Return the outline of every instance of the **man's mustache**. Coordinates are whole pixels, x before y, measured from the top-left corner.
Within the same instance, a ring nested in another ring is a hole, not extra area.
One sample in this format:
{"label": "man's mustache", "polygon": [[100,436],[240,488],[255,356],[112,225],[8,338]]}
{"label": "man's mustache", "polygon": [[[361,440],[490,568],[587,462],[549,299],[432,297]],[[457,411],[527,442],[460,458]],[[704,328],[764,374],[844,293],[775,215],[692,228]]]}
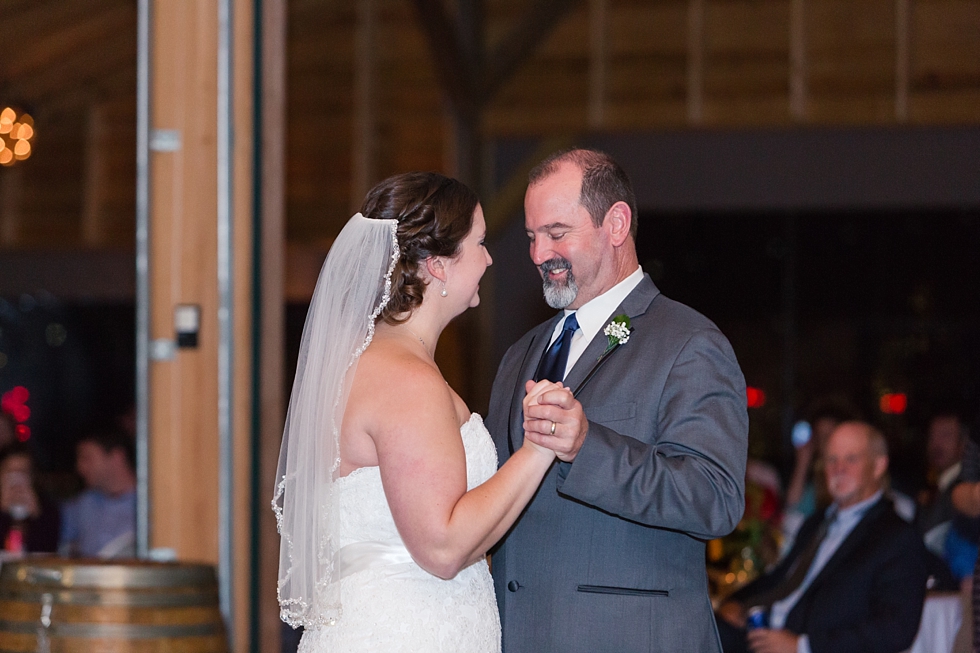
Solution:
{"label": "man's mustache", "polygon": [[570,262],[562,257],[558,256],[545,261],[538,266],[540,271],[545,275],[551,271],[564,270],[570,270],[572,266]]}

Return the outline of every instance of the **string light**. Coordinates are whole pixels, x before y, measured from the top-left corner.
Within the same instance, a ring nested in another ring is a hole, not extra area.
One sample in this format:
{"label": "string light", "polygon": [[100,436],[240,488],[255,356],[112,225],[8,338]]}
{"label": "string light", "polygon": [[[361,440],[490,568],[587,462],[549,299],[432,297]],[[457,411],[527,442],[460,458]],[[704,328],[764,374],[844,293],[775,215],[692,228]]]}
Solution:
{"label": "string light", "polygon": [[33,149],[31,142],[36,134],[34,119],[27,113],[18,114],[14,108],[7,106],[0,113],[0,165],[7,166],[13,165],[17,162],[25,160],[31,156]]}

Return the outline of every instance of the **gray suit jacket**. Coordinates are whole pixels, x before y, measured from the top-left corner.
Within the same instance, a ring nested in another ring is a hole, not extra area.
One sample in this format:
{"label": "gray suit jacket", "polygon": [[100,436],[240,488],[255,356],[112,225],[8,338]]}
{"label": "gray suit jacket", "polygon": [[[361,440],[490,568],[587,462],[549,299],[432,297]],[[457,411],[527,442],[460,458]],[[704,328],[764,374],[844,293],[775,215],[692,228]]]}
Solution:
{"label": "gray suit jacket", "polygon": [[[647,275],[612,315],[629,314],[634,328],[629,341],[608,357],[578,395],[589,421],[589,433],[574,463],[555,463],[527,509],[492,554],[492,570],[502,620],[504,653],[649,651],[705,653],[721,651],[707,589],[704,540],[729,534],[743,515],[748,423],[744,381],[730,344],[714,324],[693,310],[661,295]],[[558,317],[534,328],[507,351],[500,365],[493,388],[487,422],[502,464],[523,442],[522,403],[525,381],[533,376]],[[601,330],[566,376],[565,385],[577,388],[607,345]]]}

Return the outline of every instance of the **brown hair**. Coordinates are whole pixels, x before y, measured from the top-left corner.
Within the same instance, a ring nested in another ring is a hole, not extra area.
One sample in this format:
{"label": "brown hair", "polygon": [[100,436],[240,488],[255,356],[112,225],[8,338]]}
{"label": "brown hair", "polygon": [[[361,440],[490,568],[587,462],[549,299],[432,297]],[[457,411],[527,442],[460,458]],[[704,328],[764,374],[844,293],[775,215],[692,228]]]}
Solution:
{"label": "brown hair", "polygon": [[97,445],[105,454],[109,454],[116,450],[121,451],[130,469],[135,471],[136,463],[135,439],[119,427],[109,424],[99,424],[88,431],[77,440],[77,444],[90,443]]}
{"label": "brown hair", "polygon": [[638,210],[634,191],[629,177],[619,164],[607,153],[597,150],[582,148],[572,148],[556,152],[534,167],[529,174],[528,185],[531,186],[554,174],[562,164],[569,163],[579,168],[582,172],[582,182],[579,201],[589,213],[595,226],[601,226],[608,211],[616,202],[621,201],[627,203],[631,211],[630,234],[635,243],[638,229]]}
{"label": "brown hair", "polygon": [[400,256],[392,274],[391,299],[378,318],[390,324],[397,324],[405,321],[422,302],[426,284],[419,272],[425,259],[436,256],[453,258],[458,255],[460,246],[472,227],[474,213],[478,203],[477,195],[463,183],[434,172],[409,172],[387,178],[369,191],[361,208],[361,214],[370,219],[393,219],[398,221],[397,234]]}

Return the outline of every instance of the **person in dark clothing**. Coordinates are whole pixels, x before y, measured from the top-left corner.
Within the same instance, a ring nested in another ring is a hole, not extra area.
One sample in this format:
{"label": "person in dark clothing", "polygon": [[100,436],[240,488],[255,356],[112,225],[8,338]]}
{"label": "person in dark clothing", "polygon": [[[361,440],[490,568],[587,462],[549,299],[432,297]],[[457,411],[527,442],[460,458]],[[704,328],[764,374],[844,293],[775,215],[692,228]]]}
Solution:
{"label": "person in dark clothing", "polygon": [[[720,606],[716,616],[725,653],[751,651],[755,653],[897,653],[908,648],[915,638],[925,599],[927,574],[925,546],[913,527],[898,516],[882,490],[888,464],[887,447],[882,434],[864,422],[845,422],[833,430],[825,450],[825,478],[833,502],[826,512],[818,512],[805,522],[791,551],[776,568],[736,592]],[[747,617],[752,607],[760,607],[768,617],[768,626],[746,630]]]}

